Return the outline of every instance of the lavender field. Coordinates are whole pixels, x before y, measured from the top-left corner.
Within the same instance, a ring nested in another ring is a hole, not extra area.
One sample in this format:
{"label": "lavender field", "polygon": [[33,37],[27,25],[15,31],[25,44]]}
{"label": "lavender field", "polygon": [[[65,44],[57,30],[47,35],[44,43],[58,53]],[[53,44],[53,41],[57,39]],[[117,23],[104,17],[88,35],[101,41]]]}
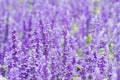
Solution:
{"label": "lavender field", "polygon": [[0,0],[0,80],[120,80],[120,0]]}

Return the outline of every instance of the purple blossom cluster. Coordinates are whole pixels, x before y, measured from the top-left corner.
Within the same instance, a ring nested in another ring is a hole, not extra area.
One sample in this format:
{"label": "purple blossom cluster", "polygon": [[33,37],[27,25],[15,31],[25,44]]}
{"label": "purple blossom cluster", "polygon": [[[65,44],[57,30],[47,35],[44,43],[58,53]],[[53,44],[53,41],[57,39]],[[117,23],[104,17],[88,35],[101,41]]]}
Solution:
{"label": "purple blossom cluster", "polygon": [[120,0],[0,0],[0,80],[120,80]]}

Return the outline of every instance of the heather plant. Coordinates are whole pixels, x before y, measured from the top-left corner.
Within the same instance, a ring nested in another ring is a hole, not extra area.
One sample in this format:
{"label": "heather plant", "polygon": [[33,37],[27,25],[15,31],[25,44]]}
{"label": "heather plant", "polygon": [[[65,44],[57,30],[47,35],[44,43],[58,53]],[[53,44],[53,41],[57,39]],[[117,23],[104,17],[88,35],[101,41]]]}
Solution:
{"label": "heather plant", "polygon": [[0,0],[0,80],[120,80],[120,47],[119,49],[120,43],[120,19],[119,21],[120,15],[120,1],[118,0]]}

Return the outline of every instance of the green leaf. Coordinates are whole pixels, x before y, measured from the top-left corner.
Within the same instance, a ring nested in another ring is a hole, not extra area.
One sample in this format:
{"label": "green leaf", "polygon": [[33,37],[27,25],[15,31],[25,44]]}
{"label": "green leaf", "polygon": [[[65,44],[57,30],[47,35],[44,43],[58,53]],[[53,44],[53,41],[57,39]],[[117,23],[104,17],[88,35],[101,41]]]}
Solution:
{"label": "green leaf", "polygon": [[78,64],[75,66],[80,70],[82,70],[82,67]]}
{"label": "green leaf", "polygon": [[0,80],[8,80],[6,78],[1,75],[0,76]]}
{"label": "green leaf", "polygon": [[8,80],[4,77],[2,77],[2,80]]}
{"label": "green leaf", "polygon": [[109,50],[111,51],[113,48],[113,43],[111,41],[109,44]]}
{"label": "green leaf", "polygon": [[77,55],[80,55],[80,49],[77,49],[76,51]]}
{"label": "green leaf", "polygon": [[0,69],[1,68],[5,71],[6,70],[6,66],[4,65],[0,65]]}
{"label": "green leaf", "polygon": [[73,75],[73,80],[77,80],[78,75]]}
{"label": "green leaf", "polygon": [[78,32],[78,26],[75,22],[72,26],[72,28],[70,32],[73,34],[77,32]]}
{"label": "green leaf", "polygon": [[104,52],[104,48],[101,48],[97,51],[101,54]]}
{"label": "green leaf", "polygon": [[114,53],[110,52],[106,55],[110,58],[114,55],[112,54]]}
{"label": "green leaf", "polygon": [[86,37],[86,43],[89,44],[90,44],[90,43],[92,39],[92,35],[90,34],[89,33]]}

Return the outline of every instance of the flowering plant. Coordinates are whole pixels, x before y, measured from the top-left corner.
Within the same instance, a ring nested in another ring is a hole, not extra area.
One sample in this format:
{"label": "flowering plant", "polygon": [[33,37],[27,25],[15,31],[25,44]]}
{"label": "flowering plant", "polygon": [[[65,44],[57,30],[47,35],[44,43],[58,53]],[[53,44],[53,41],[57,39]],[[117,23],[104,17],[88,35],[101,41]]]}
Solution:
{"label": "flowering plant", "polygon": [[0,80],[120,80],[120,23],[120,0],[0,0]]}

